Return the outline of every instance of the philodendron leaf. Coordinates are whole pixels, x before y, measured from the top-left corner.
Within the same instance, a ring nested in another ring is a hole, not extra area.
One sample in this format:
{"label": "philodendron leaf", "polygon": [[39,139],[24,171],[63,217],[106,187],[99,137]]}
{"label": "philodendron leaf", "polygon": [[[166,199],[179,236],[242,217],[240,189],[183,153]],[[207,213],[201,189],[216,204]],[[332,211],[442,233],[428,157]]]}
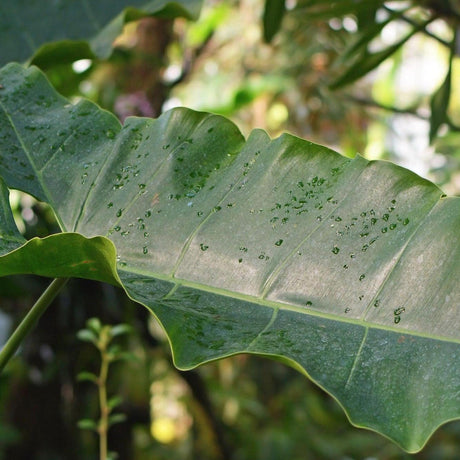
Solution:
{"label": "philodendron leaf", "polygon": [[[435,185],[392,163],[346,158],[328,149],[286,134],[272,141],[263,131],[254,131],[246,141],[232,123],[221,117],[176,108],[157,119],[129,118],[123,127],[109,114],[85,100],[74,105],[57,95],[39,71],[11,64],[0,71],[0,174],[9,187],[19,188],[50,204],[63,230],[114,242],[119,257],[117,268],[120,282],[129,296],[150,309],[167,331],[176,365],[185,370],[208,361],[243,352],[269,356],[292,365],[337,398],[354,424],[381,432],[411,452],[419,450],[439,424],[460,417],[460,325],[458,319],[460,304],[460,198],[446,198]],[[41,269],[46,276],[60,276],[46,250],[42,251]],[[0,263],[4,274],[9,271],[8,254]],[[112,267],[116,256],[100,252]],[[71,233],[67,250],[71,252],[75,233]],[[27,244],[15,250],[27,254]]]}
{"label": "philodendron leaf", "polygon": [[[172,18],[180,16],[192,19],[199,15],[202,0],[129,0],[67,1],[45,0],[38,1],[22,0],[1,0],[0,5],[0,40],[2,47],[0,58],[0,65],[13,61],[23,61],[38,52],[40,60],[46,61],[49,54],[58,55],[62,58],[75,60],[85,58],[108,58],[115,39],[121,32],[125,23],[146,16],[155,16],[165,18]],[[61,53],[59,47],[63,47],[66,53]]]}

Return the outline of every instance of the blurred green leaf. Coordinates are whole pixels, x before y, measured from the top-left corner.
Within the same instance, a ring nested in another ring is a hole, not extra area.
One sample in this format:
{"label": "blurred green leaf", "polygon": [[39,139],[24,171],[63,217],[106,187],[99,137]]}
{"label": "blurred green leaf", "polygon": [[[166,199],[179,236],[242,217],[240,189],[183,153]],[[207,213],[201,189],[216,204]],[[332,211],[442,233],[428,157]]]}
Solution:
{"label": "blurred green leaf", "polygon": [[81,429],[85,429],[89,430],[96,431],[98,430],[98,426],[96,421],[89,419],[83,419],[79,421],[78,422],[78,427]]}
{"label": "blurred green leaf", "polygon": [[84,329],[77,332],[77,338],[83,341],[88,342],[95,344],[97,344],[98,337],[97,339],[97,337],[92,330]]}
{"label": "blurred green leaf", "polygon": [[131,326],[126,324],[117,324],[119,325],[112,326],[110,330],[111,332],[112,337],[114,337],[131,333],[133,330]]}
{"label": "blurred green leaf", "polygon": [[263,35],[265,43],[270,43],[275,34],[277,33],[281,25],[286,9],[285,4],[285,0],[265,0],[265,6],[263,16]]}
{"label": "blurred green leaf", "polygon": [[101,320],[100,322],[99,318],[93,317],[88,320],[86,324],[87,324],[87,327],[93,331],[96,335],[99,335],[101,333],[102,327]]}
{"label": "blurred green leaf", "polygon": [[347,70],[334,81],[330,86],[333,90],[343,86],[350,84],[367,74],[374,69],[394,53],[416,33],[421,29],[425,27],[426,23],[425,24],[413,29],[404,37],[396,43],[380,51],[372,53],[366,49],[359,54],[352,62]]}
{"label": "blurred green leaf", "polygon": [[84,371],[82,372],[81,372],[77,375],[77,379],[80,381],[90,381],[94,383],[97,383],[98,379],[98,377],[94,374],[90,372]]}
{"label": "blurred green leaf", "polygon": [[294,10],[296,14],[305,14],[310,20],[325,20],[346,15],[351,15],[361,16],[364,14],[372,14],[379,6],[383,4],[385,0],[343,0],[339,1],[317,0],[308,0],[306,1],[300,1],[298,5]]}
{"label": "blurred green leaf", "polygon": [[[190,19],[197,18],[201,8],[202,0],[151,0],[99,0],[95,2],[83,2],[44,0],[39,1],[21,0],[3,0],[0,4],[0,41],[2,45],[2,52],[0,56],[0,65],[13,61],[24,61],[34,55],[34,61],[37,65],[72,61],[84,58],[106,58],[110,55],[115,38],[119,35],[125,23],[147,16],[166,18],[185,17]],[[54,42],[63,42],[62,47]]]}
{"label": "blurred green leaf", "polygon": [[107,405],[109,409],[113,409],[121,404],[122,404],[123,400],[124,399],[119,396],[114,396],[108,400]]}
{"label": "blurred green leaf", "polygon": [[430,103],[431,112],[429,138],[431,144],[437,136],[440,126],[448,121],[448,116],[447,112],[450,98],[452,83],[452,70],[453,62],[456,52],[456,35],[455,33],[451,43],[451,53],[449,59],[448,71],[444,80],[440,86],[432,96]]}
{"label": "blurred green leaf", "polygon": [[121,423],[125,421],[126,419],[126,415],[124,414],[114,414],[110,416],[109,415],[108,422],[109,426],[112,426],[118,423]]}

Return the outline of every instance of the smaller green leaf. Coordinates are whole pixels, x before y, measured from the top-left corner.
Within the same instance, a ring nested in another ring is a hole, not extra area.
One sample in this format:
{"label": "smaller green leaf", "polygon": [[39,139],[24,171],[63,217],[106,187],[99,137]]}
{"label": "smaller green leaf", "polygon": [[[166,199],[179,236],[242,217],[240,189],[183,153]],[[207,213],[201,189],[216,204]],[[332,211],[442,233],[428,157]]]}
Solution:
{"label": "smaller green leaf", "polygon": [[92,318],[90,318],[86,323],[88,328],[92,330],[95,334],[99,335],[101,331],[102,327],[102,325],[99,319],[94,317]]}
{"label": "smaller green leaf", "polygon": [[111,345],[110,347],[109,345],[107,352],[108,354],[113,356],[116,360],[116,357],[120,354],[122,350],[120,346],[118,345]]}
{"label": "smaller green leaf", "polygon": [[455,53],[455,49],[456,37],[454,36],[451,45],[451,51],[448,70],[445,78],[443,82],[433,95],[430,102],[431,111],[430,124],[430,130],[429,135],[430,143],[432,143],[436,136],[441,125],[449,120],[447,114],[451,91],[452,69],[452,64]]}
{"label": "smaller green leaf", "polygon": [[111,328],[111,333],[112,337],[114,337],[125,334],[128,334],[132,332],[132,327],[126,324],[118,324],[120,325],[116,325]]}
{"label": "smaller green leaf", "polygon": [[84,372],[80,372],[77,376],[77,380],[80,381],[90,381],[97,384],[98,378],[96,375],[90,372],[82,371]]}
{"label": "smaller green leaf", "polygon": [[88,342],[95,344],[97,344],[97,337],[92,330],[84,329],[77,332],[77,338],[83,341]]}
{"label": "smaller green leaf", "polygon": [[126,418],[125,414],[113,414],[115,415],[111,415],[108,419],[108,423],[109,427],[114,425],[115,424],[123,422],[127,419]]}
{"label": "smaller green leaf", "polygon": [[365,27],[362,30],[346,49],[338,58],[338,62],[345,63],[354,57],[365,51],[370,42],[376,37],[377,37],[385,26],[402,15],[403,11],[398,11],[392,13],[386,20],[379,22],[372,21]]}
{"label": "smaller green leaf", "polygon": [[381,4],[385,2],[382,0],[343,0],[339,1],[321,0],[314,0],[307,2],[302,2],[296,9],[298,13],[302,10],[302,14],[308,15],[309,20],[325,20],[336,17],[352,14],[358,17],[362,15],[369,10],[374,11]]}
{"label": "smaller green leaf", "polygon": [[330,86],[333,90],[349,84],[357,80],[373,70],[394,53],[403,45],[416,33],[427,25],[429,21],[413,29],[404,37],[396,43],[380,51],[371,54],[367,49],[362,52],[348,69],[335,81]]}
{"label": "smaller green leaf", "polygon": [[123,399],[119,396],[115,396],[111,398],[110,398],[107,403],[108,408],[111,410],[120,405],[123,401]]}
{"label": "smaller green leaf", "polygon": [[286,10],[285,5],[285,0],[266,0],[265,5],[263,17],[263,34],[265,43],[270,43],[274,36],[279,30]]}
{"label": "smaller green leaf", "polygon": [[97,431],[98,429],[97,423],[93,420],[89,419],[83,419],[79,421],[78,422],[78,427],[81,429],[86,429],[90,430]]}

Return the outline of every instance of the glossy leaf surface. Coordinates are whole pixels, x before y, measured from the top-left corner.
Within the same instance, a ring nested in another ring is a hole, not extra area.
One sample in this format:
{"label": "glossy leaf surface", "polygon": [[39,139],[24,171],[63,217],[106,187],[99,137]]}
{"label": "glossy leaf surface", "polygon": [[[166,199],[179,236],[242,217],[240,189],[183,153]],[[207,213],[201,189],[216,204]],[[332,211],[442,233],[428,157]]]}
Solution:
{"label": "glossy leaf surface", "polygon": [[[123,127],[109,114],[86,100],[73,105],[55,93],[39,71],[9,64],[0,73],[0,174],[10,188],[19,188],[50,204],[65,232],[48,238],[61,238],[62,249],[79,258],[87,241],[90,246],[96,236],[107,262],[91,272],[91,278],[120,283],[130,297],[151,309],[168,333],[176,365],[184,370],[208,361],[243,352],[275,357],[302,371],[339,401],[354,424],[381,432],[410,451],[417,451],[440,424],[460,416],[460,326],[458,319],[460,304],[460,198],[446,198],[435,185],[391,163],[346,158],[324,147],[287,135],[271,141],[263,131],[254,131],[246,141],[232,123],[221,117],[176,108],[157,119],[128,118]],[[60,270],[45,249],[34,273],[60,277]],[[20,245],[17,250],[0,258],[3,276],[13,270],[10,256],[23,253],[26,259],[30,244]],[[108,249],[113,242],[118,255],[117,274],[111,271],[116,257]],[[11,230],[7,218],[1,218],[2,232]],[[81,248],[73,245],[78,233],[83,243]],[[72,276],[69,266],[65,276]]]}
{"label": "glossy leaf surface", "polygon": [[[165,18],[172,18],[180,16],[188,18],[197,18],[201,7],[201,0],[155,0],[151,1],[141,0],[100,0],[96,1],[80,0],[75,1],[53,0],[1,0],[0,5],[0,41],[2,45],[0,56],[0,65],[13,61],[25,61],[40,50],[41,59],[46,61],[48,55],[52,54],[55,61],[58,54],[63,59],[72,61],[84,58],[107,58],[111,52],[113,41],[121,33],[125,23],[149,15]],[[58,48],[63,46],[65,53],[60,53]],[[56,42],[62,42],[56,46]]]}

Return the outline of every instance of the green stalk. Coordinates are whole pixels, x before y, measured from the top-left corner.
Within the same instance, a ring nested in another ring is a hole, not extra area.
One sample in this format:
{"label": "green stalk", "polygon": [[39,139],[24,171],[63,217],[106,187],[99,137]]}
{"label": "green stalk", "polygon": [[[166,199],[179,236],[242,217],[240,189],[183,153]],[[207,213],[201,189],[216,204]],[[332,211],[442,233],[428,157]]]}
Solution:
{"label": "green stalk", "polygon": [[100,437],[100,460],[107,460],[108,449],[107,445],[108,425],[108,419],[110,410],[107,401],[107,393],[106,388],[109,364],[109,360],[106,349],[106,343],[102,343],[103,347],[101,350],[101,367],[98,382],[99,395],[100,413],[100,419],[98,432]]}
{"label": "green stalk", "polygon": [[33,306],[8,340],[0,352],[0,373],[1,373],[24,339],[36,324],[39,319],[67,282],[69,278],[58,278],[53,280]]}

